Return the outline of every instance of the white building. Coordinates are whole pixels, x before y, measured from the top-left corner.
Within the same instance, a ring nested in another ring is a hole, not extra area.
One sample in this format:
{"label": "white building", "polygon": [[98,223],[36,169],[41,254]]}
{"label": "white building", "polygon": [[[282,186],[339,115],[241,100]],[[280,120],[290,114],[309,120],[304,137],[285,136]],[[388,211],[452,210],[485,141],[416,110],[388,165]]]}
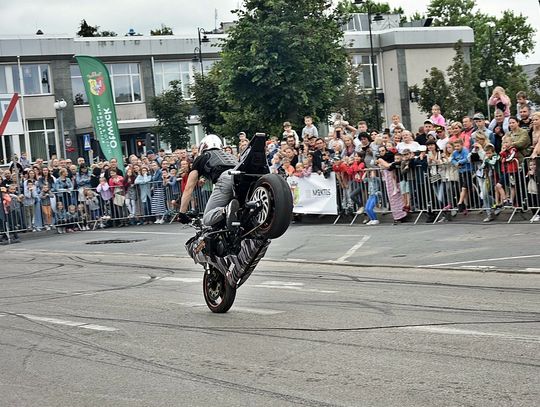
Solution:
{"label": "white building", "polygon": [[[65,147],[70,158],[86,155],[83,142],[85,134],[93,135],[91,117],[75,55],[88,55],[100,58],[109,67],[115,100],[124,154],[143,151],[146,135],[155,124],[148,103],[151,97],[161,92],[171,80],[180,79],[185,89],[185,96],[189,97],[187,87],[193,77],[193,72],[200,69],[200,61],[194,60],[199,44],[197,37],[191,38],[176,36],[146,36],[99,38],[76,38],[64,36],[36,35],[32,36],[0,37],[0,105],[2,117],[14,92],[22,96],[20,106],[0,142],[0,164],[5,163],[12,154],[25,151],[32,160],[38,158],[49,159],[52,155],[63,156]],[[372,62],[369,33],[365,31],[345,31],[345,42],[354,61],[362,67],[361,83],[367,89],[372,89],[374,81],[371,77],[371,62],[375,65],[376,75],[375,82],[387,122],[394,113],[400,114],[406,126],[415,129],[422,124],[425,117],[409,99],[409,87],[421,83],[433,66],[446,71],[454,55],[453,45],[461,39],[467,50],[473,43],[473,30],[467,27],[387,28],[374,25],[373,40],[374,58]],[[208,34],[209,42],[200,43],[204,70],[219,58],[219,40],[224,34]],[[59,130],[61,125],[54,103],[62,98],[68,103],[63,112],[64,142]],[[201,138],[202,130],[194,116],[191,121],[193,143]],[[97,144],[91,136],[93,149],[97,150]]]}

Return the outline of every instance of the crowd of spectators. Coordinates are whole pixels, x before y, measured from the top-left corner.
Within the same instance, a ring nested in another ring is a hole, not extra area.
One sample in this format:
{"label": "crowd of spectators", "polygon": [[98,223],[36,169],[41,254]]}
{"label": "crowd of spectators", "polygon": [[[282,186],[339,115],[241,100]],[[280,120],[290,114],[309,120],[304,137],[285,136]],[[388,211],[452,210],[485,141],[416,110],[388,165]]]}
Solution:
{"label": "crowd of spectators", "polygon": [[[327,137],[321,137],[311,117],[305,116],[303,129],[297,134],[290,122],[283,123],[283,134],[270,137],[267,146],[267,157],[271,172],[284,176],[309,177],[315,173],[328,178],[334,173],[338,185],[340,210],[344,213],[364,215],[366,225],[378,225],[376,207],[387,206],[396,223],[406,221],[410,211],[426,211],[429,220],[447,221],[458,212],[466,213],[470,209],[482,209],[485,214],[484,222],[491,222],[506,207],[532,209],[531,223],[540,221],[538,190],[540,181],[538,159],[540,155],[540,112],[535,112],[525,93],[518,93],[515,108],[502,87],[496,87],[489,101],[494,110],[494,119],[489,123],[481,112],[452,121],[444,118],[438,105],[433,106],[431,115],[415,133],[405,128],[398,115],[392,115],[389,127],[383,130],[370,129],[364,120],[353,126],[340,115],[336,115]],[[68,159],[53,159],[45,164],[41,158],[31,164],[24,153],[14,158],[9,168],[0,171],[0,188],[2,204],[0,208],[0,244],[6,244],[9,230],[12,243],[19,241],[18,232],[56,229],[59,234],[99,227],[139,225],[152,222],[158,224],[174,220],[191,165],[198,153],[197,145],[189,149],[178,149],[169,153],[148,151],[144,156],[129,156],[121,170],[116,160],[87,163],[83,157],[74,162]],[[212,184],[203,178],[198,183],[191,206],[202,211],[212,189]],[[249,142],[246,134],[240,131],[237,147],[223,147],[231,154],[241,154]]]}
{"label": "crowd of spectators", "polygon": [[[190,151],[178,149],[169,154],[162,150],[155,154],[152,150],[140,157],[133,155],[128,158],[124,170],[120,169],[116,159],[89,164],[82,158],[78,158],[76,164],[69,159],[53,159],[46,166],[41,158],[32,164],[27,161],[24,152],[19,159],[16,155],[8,168],[0,171],[0,189],[2,202],[0,213],[0,244],[8,242],[6,231],[10,230],[13,243],[19,241],[18,231],[32,232],[54,228],[59,234],[112,226],[119,227],[152,223],[160,224],[173,219],[179,205],[179,199],[186,183],[191,164],[199,151],[195,145]],[[202,177],[197,187],[191,205],[196,208],[203,208],[211,192],[212,185]]]}
{"label": "crowd of spectators", "polygon": [[433,105],[431,115],[416,132],[406,129],[398,115],[392,115],[390,126],[384,130],[370,129],[365,121],[360,121],[355,128],[337,113],[328,137],[320,137],[309,116],[305,118],[305,126],[299,136],[288,121],[283,124],[283,137],[273,137],[268,145],[268,156],[272,172],[286,176],[308,177],[315,173],[328,177],[331,173],[335,173],[339,188],[340,210],[344,213],[366,214],[364,224],[375,225],[379,223],[373,207],[385,205],[391,211],[395,223],[406,221],[410,211],[423,211],[428,214],[427,221],[447,221],[460,212],[466,214],[473,209],[481,210],[485,215],[483,222],[491,222],[506,208],[532,211],[531,222],[539,222],[539,167],[537,158],[540,154],[540,112],[536,112],[524,92],[516,94],[517,103],[515,108],[502,87],[496,87],[489,101],[494,113],[494,119],[490,121],[481,113],[450,120],[442,116],[439,105]]}

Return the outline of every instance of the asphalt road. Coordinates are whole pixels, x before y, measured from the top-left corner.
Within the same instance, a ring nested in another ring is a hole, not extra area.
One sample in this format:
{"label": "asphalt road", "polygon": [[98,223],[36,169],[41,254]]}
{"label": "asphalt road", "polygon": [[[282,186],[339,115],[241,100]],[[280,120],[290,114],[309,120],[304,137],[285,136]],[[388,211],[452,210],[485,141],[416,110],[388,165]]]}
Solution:
{"label": "asphalt road", "polygon": [[[267,257],[281,261],[263,261],[248,282],[238,292],[234,306],[226,315],[214,315],[206,309],[201,290],[202,269],[189,260],[180,246],[191,232],[175,224],[24,239],[22,244],[0,248],[0,406],[299,406],[533,406],[540,400],[540,278],[535,272],[537,250],[538,228],[523,226],[469,227],[451,225],[433,226],[365,227],[293,226],[284,237],[273,242]],[[524,273],[487,273],[460,267],[473,264]],[[105,239],[133,239],[142,241],[122,244],[87,245]],[[462,261],[478,261],[450,266],[417,267]],[[361,263],[386,266],[356,267],[348,263]],[[488,242],[481,237],[487,231],[495,238]],[[510,260],[493,260],[521,256]]]}

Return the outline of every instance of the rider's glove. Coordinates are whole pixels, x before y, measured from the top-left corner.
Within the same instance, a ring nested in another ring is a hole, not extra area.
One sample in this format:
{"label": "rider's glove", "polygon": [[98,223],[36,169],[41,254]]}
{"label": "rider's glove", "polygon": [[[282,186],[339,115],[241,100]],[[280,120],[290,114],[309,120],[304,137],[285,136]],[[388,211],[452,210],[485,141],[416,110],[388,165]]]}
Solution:
{"label": "rider's glove", "polygon": [[191,222],[191,220],[189,216],[185,213],[184,212],[180,212],[178,215],[180,223],[187,224]]}

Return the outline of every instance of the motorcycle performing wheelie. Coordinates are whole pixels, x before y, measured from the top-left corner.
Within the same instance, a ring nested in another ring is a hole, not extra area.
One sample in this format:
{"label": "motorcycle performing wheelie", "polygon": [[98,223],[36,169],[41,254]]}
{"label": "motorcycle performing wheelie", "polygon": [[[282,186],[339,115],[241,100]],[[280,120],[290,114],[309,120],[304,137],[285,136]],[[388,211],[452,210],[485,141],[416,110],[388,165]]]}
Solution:
{"label": "motorcycle performing wheelie", "polygon": [[[183,195],[180,210],[180,221],[191,224],[197,232],[186,244],[187,251],[196,263],[204,266],[203,289],[205,301],[211,311],[217,313],[225,313],[231,308],[236,296],[236,291],[249,277],[266,252],[272,239],[280,237],[289,228],[293,207],[293,198],[287,182],[279,175],[270,173],[266,156],[266,144],[267,136],[263,133],[256,133],[238,160],[229,153],[222,151],[221,139],[215,135],[208,135],[200,142],[199,155],[193,163]],[[208,201],[202,219],[197,213],[187,212],[193,191],[201,175],[214,183],[214,189]]]}

